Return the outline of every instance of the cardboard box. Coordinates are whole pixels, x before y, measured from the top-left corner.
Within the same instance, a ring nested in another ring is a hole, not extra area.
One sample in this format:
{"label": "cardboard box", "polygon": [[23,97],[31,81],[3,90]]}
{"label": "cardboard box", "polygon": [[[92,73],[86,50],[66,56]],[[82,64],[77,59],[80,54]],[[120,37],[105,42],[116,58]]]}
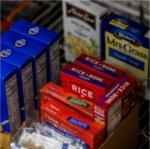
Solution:
{"label": "cardboard box", "polygon": [[72,61],[78,56],[82,53],[85,53],[92,56],[96,57],[100,57],[101,50],[100,47],[100,33],[101,27],[100,29],[101,20],[105,14],[106,14],[107,10],[105,7],[97,5],[96,3],[89,0],[83,1],[73,1],[65,0],[67,1],[63,1],[63,10],[64,30],[64,38],[65,40],[64,45],[65,53],[65,57],[67,61]]}
{"label": "cardboard box", "polygon": [[90,72],[78,67],[79,66],[69,64],[61,70],[61,83],[63,87],[78,95],[79,98],[85,99],[96,102],[98,100],[116,83],[114,80],[107,79],[109,78],[103,74],[101,74],[101,75]]}
{"label": "cardboard box", "polygon": [[95,58],[91,56],[85,55],[87,54],[81,54],[80,56],[75,59],[75,63],[80,67],[83,68],[88,71],[92,72],[96,74],[103,74],[107,76],[109,78],[117,81],[123,79],[126,75],[127,77],[127,73],[124,71],[116,67],[114,67]]}
{"label": "cardboard box", "polygon": [[41,118],[42,122],[50,123],[51,124],[74,135],[83,141],[92,149],[97,148],[101,145],[104,140],[105,135],[104,130],[104,125],[102,124],[97,124],[91,121],[85,117],[76,112],[62,103],[56,100],[52,100],[54,99],[45,101],[45,104],[41,105]]}
{"label": "cardboard box", "polygon": [[150,64],[149,55],[149,40],[145,35],[149,28],[141,24],[137,23],[122,16],[117,15],[113,13],[111,13],[104,17],[104,18],[101,24],[101,43],[103,51],[102,56],[103,54],[103,57],[106,61],[121,67],[127,70],[132,74],[133,74],[142,82],[146,80],[148,83],[148,79],[150,76],[148,72],[149,72]]}
{"label": "cardboard box", "polygon": [[[128,116],[118,127],[105,141],[99,148],[100,149],[112,149],[112,147],[116,149],[126,149],[126,148],[130,149],[134,149],[138,147],[137,144],[138,144],[139,132],[139,103],[137,103],[135,107],[132,110]],[[3,149],[7,149],[9,148],[10,140],[11,137],[10,134],[6,134],[0,133],[1,138],[0,139],[3,141],[0,141],[0,147],[3,147]],[[130,136],[129,134],[130,131]]]}
{"label": "cardboard box", "polygon": [[42,106],[44,102],[48,100],[56,100],[66,105],[72,109],[77,110],[75,111],[80,112],[80,115],[83,115],[89,118],[94,121],[94,105],[93,103],[86,100],[80,99],[74,94],[63,88],[62,87],[50,82],[51,83],[46,84],[40,91],[40,99],[43,99],[39,101]]}
{"label": "cardboard box", "polygon": [[18,89],[19,89],[19,93],[21,98],[20,101],[21,109],[21,113],[22,121],[24,121],[26,117],[31,116],[31,110],[34,110],[34,91],[33,76],[33,71],[31,57],[30,57],[27,55],[13,49],[8,47],[8,46],[1,44],[0,54],[1,60],[10,64],[16,67],[18,72],[18,77],[19,83],[20,85]]}
{"label": "cardboard box", "polygon": [[128,116],[118,127],[115,131],[115,132],[111,134],[99,148],[100,149],[112,149],[112,147],[116,149],[134,149],[138,148],[138,144],[139,134],[139,103],[137,103],[135,107],[132,110]]}
{"label": "cardboard box", "polygon": [[48,75],[48,79],[49,81],[58,82],[59,76],[60,66],[59,49],[59,37],[58,33],[52,30],[47,29],[36,25],[29,22],[23,19],[20,19],[12,25],[10,29],[11,30],[19,33],[34,39],[45,44],[46,44],[47,48],[47,59],[48,71],[47,69]]}
{"label": "cardboard box", "polygon": [[20,34],[15,32],[9,31],[5,31],[1,36],[1,42],[5,44],[9,47],[19,51],[25,54],[26,54],[32,58],[33,64],[33,68],[34,74],[35,74],[33,78],[34,78],[35,98],[35,105],[38,110],[38,99],[39,101],[38,95],[39,91],[43,85],[45,85],[47,82],[47,66],[46,45],[33,39]]}
{"label": "cardboard box", "polygon": [[17,130],[19,126],[20,128],[21,123],[20,116],[19,99],[18,91],[19,85],[20,87],[18,80],[18,76],[17,72],[16,67],[13,66],[9,64],[2,61],[0,61],[1,67],[1,76],[0,80],[1,90],[0,103],[1,107],[0,114],[0,124],[4,132],[11,132],[14,134]]}

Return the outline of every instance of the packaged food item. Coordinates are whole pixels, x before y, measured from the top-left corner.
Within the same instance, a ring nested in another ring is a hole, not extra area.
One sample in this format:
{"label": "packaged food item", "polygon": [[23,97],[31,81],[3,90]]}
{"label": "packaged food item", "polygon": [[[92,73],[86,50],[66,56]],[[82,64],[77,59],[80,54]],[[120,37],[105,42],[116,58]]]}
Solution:
{"label": "packaged food item", "polygon": [[101,26],[101,43],[103,51],[102,56],[103,54],[103,57],[106,61],[121,67],[127,70],[132,74],[133,74],[142,82],[146,80],[148,83],[149,73],[149,68],[150,64],[149,55],[149,40],[145,35],[149,29],[145,26],[141,24],[135,22],[122,16],[117,15],[113,13],[111,13],[104,17],[102,21]]}
{"label": "packaged food item", "polygon": [[40,123],[34,122],[30,126],[23,128],[18,132],[17,133],[13,140],[14,141],[10,144],[10,148],[13,149],[23,149],[28,148],[45,149],[78,149],[88,149],[88,146],[83,141],[76,137],[64,131],[59,129],[56,127],[49,124],[44,123]]}
{"label": "packaged food item", "polygon": [[51,81],[58,82],[60,67],[59,49],[59,37],[58,33],[52,30],[41,27],[31,23],[23,19],[19,19],[18,21],[11,26],[10,30],[17,32],[24,35],[32,38],[40,42],[44,43],[47,47],[47,59],[48,71],[47,69],[48,75],[48,80]]}
{"label": "packaged food item", "polygon": [[25,54],[26,54],[32,58],[33,64],[33,71],[35,75],[34,74],[33,80],[34,78],[35,97],[35,105],[38,110],[38,93],[42,86],[46,84],[47,82],[47,66],[46,49],[46,45],[33,39],[15,32],[9,31],[5,31],[1,36],[1,42],[5,44],[9,47],[19,51]]}
{"label": "packaged food item", "polygon": [[41,100],[40,101],[41,106],[45,101],[46,100],[57,100],[62,103],[63,103],[69,107],[79,112],[81,113],[79,114],[86,116],[92,120],[94,120],[94,107],[93,103],[86,100],[81,99],[79,98],[74,94],[63,88],[62,87],[55,84],[51,82],[50,82],[44,86],[40,91],[40,99],[43,99]]}
{"label": "packaged food item", "polygon": [[0,55],[1,60],[6,62],[16,67],[18,72],[18,80],[20,85],[18,89],[19,89],[19,93],[21,98],[20,100],[21,112],[21,120],[24,121],[26,117],[31,116],[33,111],[34,111],[34,92],[33,75],[34,77],[33,71],[31,57],[27,56],[29,55],[24,54],[21,52],[17,51],[12,48],[10,48],[7,46],[3,44],[1,44]]}
{"label": "packaged food item", "polygon": [[[133,107],[132,102],[130,101],[134,101],[134,100],[133,96],[137,85],[136,86],[136,81],[129,77],[126,77],[115,85],[97,102],[97,108],[95,105],[95,113],[97,113],[97,117],[94,120],[98,122],[101,121],[105,122],[106,126],[106,131],[107,135],[111,134],[117,127],[123,118],[125,118],[129,112],[124,112],[127,108],[130,112]],[[125,101],[129,104],[126,106],[124,106]],[[136,103],[136,100],[135,101]]]}
{"label": "packaged food item", "polygon": [[74,135],[85,142],[89,147],[89,148],[93,149],[97,148],[101,145],[104,140],[105,135],[104,130],[104,124],[97,124],[86,118],[62,103],[56,100],[45,100],[45,102],[42,106],[41,104],[41,118],[42,122],[44,122],[49,123]]}
{"label": "packaged food item", "polygon": [[82,53],[85,53],[92,56],[96,57],[100,57],[101,50],[100,47],[100,33],[101,27],[100,29],[101,20],[105,14],[106,14],[107,10],[105,7],[98,5],[93,2],[89,0],[83,1],[73,1],[65,0],[67,1],[63,1],[63,10],[64,30],[64,34],[65,42],[64,40],[65,57],[67,61],[72,61],[78,56]]}
{"label": "packaged food item", "polygon": [[[120,80],[111,86],[103,95],[93,102],[93,113],[94,121],[97,123],[105,123],[106,125],[106,134],[108,135],[112,133],[116,128],[121,121],[123,119],[126,117],[134,106],[136,102],[135,97],[134,99],[135,91],[137,86],[136,82],[132,77],[126,76],[126,77]],[[68,90],[72,92],[73,92],[71,87],[69,85],[65,85],[67,81],[72,83],[73,80],[76,81],[75,79],[72,79],[72,77],[66,76],[66,78],[64,79],[62,79],[62,86]],[[99,91],[101,90],[97,89],[97,93],[101,92]],[[81,84],[85,84],[87,83],[85,80],[85,82]],[[87,85],[91,87],[93,86],[89,85]]]}
{"label": "packaged food item", "polygon": [[80,56],[76,58],[75,62],[79,67],[83,68],[88,71],[92,72],[96,74],[100,74],[102,73],[106,75],[109,79],[113,79],[117,81],[124,78],[125,76],[126,78],[127,73],[124,71],[116,67],[110,65],[93,57],[91,56],[89,56],[85,54],[81,54]]}
{"label": "packaged food item", "polygon": [[83,68],[79,68],[78,66],[71,64],[69,64],[61,70],[61,83],[63,87],[68,89],[72,92],[78,95],[79,98],[81,98],[92,101],[96,101],[100,99],[116,82],[114,80],[110,80],[108,77],[101,73],[102,74],[96,74],[89,71],[84,70]]}
{"label": "packaged food item", "polygon": [[19,98],[18,91],[19,85],[20,87],[18,80],[18,76],[16,67],[13,66],[5,62],[1,61],[0,60],[1,68],[0,83],[1,87],[0,102],[1,107],[0,114],[0,125],[3,129],[4,132],[12,132],[12,134],[16,133],[16,132],[18,128],[21,124],[20,115]]}

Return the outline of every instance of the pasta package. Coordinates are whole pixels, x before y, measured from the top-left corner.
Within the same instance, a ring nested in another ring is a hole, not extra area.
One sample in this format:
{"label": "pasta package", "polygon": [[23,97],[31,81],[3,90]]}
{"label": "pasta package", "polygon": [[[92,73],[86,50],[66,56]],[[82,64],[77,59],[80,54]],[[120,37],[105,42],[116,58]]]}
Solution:
{"label": "pasta package", "polygon": [[95,57],[100,57],[100,30],[101,18],[106,14],[107,10],[105,7],[99,6],[93,2],[92,2],[88,0],[86,1],[63,1],[63,7],[64,27],[64,34],[65,42],[64,40],[65,57],[67,61],[72,61],[78,56],[82,53],[85,53]]}

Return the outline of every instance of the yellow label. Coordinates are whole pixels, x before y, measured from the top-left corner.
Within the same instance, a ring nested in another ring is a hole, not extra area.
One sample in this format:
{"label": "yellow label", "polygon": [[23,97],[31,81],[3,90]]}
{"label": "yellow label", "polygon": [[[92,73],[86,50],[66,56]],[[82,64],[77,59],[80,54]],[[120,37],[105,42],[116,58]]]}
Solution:
{"label": "yellow label", "polygon": [[142,80],[146,80],[148,77],[148,61],[149,49],[147,49],[144,47],[131,44],[130,42],[122,38],[119,38],[114,35],[111,33],[106,31],[105,34],[105,47],[106,61],[110,62],[128,70],[135,75],[138,79]]}
{"label": "yellow label", "polygon": [[117,19],[113,19],[108,23],[110,24],[117,27],[122,29],[126,29],[128,26],[128,25],[122,22]]}

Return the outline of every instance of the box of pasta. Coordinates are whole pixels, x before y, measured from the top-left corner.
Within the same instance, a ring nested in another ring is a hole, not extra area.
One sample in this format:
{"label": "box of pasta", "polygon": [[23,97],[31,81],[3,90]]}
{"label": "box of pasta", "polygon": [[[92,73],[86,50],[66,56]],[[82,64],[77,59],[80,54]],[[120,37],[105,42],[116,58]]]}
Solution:
{"label": "box of pasta", "polygon": [[19,93],[21,98],[20,102],[21,106],[22,117],[22,121],[24,121],[26,117],[31,117],[32,113],[31,111],[34,110],[34,90],[33,77],[34,77],[32,65],[31,57],[21,52],[17,51],[14,49],[7,46],[3,44],[1,44],[0,54],[1,60],[10,64],[16,67],[17,67],[19,82],[20,84],[19,89]]}
{"label": "box of pasta", "polygon": [[[43,86],[46,84],[48,79],[47,74],[47,52],[46,45],[33,39],[15,32],[9,31],[5,31],[1,36],[1,42],[7,45],[8,47],[13,48],[18,51],[28,55],[29,56],[30,56],[33,62],[33,73],[35,74],[33,78],[34,82],[35,96],[35,105],[38,110],[38,104],[39,96],[38,98],[39,91],[42,87]],[[50,74],[50,71],[49,72]]]}
{"label": "box of pasta", "polygon": [[48,74],[48,79],[49,81],[58,82],[60,67],[59,47],[59,34],[53,30],[44,28],[45,27],[38,26],[35,24],[29,22],[23,19],[20,19],[14,23],[11,27],[10,30],[14,31],[29,37],[34,39],[45,44],[47,47],[47,56]]}
{"label": "box of pasta", "polygon": [[1,107],[0,114],[0,125],[2,128],[4,132],[12,132],[13,134],[17,132],[18,128],[21,126],[20,111],[19,102],[19,98],[18,89],[20,85],[19,84],[17,71],[16,67],[9,64],[5,62],[1,61],[0,60],[1,68],[0,83],[1,87],[0,102]]}

